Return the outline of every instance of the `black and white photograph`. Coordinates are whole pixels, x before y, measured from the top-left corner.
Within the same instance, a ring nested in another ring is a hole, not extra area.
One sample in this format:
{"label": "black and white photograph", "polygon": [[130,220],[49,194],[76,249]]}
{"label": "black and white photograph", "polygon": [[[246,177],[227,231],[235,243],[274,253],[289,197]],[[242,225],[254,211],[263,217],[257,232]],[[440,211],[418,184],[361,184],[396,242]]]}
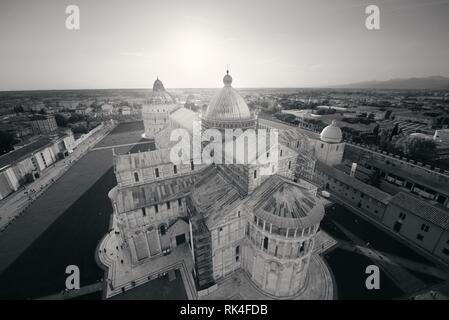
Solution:
{"label": "black and white photograph", "polygon": [[115,300],[146,300],[151,309],[167,310],[174,318],[275,317],[285,308],[299,309],[312,299],[324,308],[330,300],[384,301],[449,300],[449,0],[0,0],[0,300],[102,300],[112,306]]}

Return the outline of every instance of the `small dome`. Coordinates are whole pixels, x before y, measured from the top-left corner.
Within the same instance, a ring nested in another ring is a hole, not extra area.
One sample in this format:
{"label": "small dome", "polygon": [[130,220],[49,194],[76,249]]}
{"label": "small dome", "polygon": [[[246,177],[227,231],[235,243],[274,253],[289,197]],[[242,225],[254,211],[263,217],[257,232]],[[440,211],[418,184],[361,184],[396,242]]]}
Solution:
{"label": "small dome", "polygon": [[152,92],[148,95],[146,103],[153,105],[169,104],[173,104],[174,100],[171,95],[167,92],[162,82],[158,77],[154,82]]}
{"label": "small dome", "polygon": [[342,132],[340,128],[336,125],[336,121],[334,119],[331,124],[325,127],[322,131],[320,135],[320,140],[324,142],[333,143],[340,143],[342,140]]}
{"label": "small dome", "polygon": [[211,120],[238,120],[253,119],[249,109],[247,104],[241,96],[231,85],[232,81],[232,77],[228,73],[222,78],[225,86],[213,97],[208,106],[205,114],[205,118]]}
{"label": "small dome", "polygon": [[165,91],[165,89],[163,83],[159,80],[158,76],[153,85],[153,91]]}

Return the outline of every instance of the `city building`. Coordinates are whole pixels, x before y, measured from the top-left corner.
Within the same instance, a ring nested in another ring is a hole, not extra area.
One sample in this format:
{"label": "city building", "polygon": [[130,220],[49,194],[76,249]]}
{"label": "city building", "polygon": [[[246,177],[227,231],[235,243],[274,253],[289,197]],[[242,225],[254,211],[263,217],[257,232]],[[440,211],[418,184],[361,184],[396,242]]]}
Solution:
{"label": "city building", "polygon": [[54,116],[40,115],[34,115],[30,122],[32,130],[35,135],[47,134],[51,134],[56,132],[58,128],[56,121]]}
{"label": "city building", "polygon": [[442,210],[415,196],[402,192],[400,192],[391,198],[385,212],[382,223],[394,232],[399,234],[410,242],[418,246],[437,257],[449,263],[449,214]]}
{"label": "city building", "polygon": [[4,155],[0,156],[0,199],[4,198],[10,194],[16,191],[22,186],[39,178],[42,172],[57,161],[63,158],[73,151],[74,143],[73,135],[69,134],[65,134],[54,138],[50,138],[46,136],[41,136],[34,141],[22,147],[12,151]]}

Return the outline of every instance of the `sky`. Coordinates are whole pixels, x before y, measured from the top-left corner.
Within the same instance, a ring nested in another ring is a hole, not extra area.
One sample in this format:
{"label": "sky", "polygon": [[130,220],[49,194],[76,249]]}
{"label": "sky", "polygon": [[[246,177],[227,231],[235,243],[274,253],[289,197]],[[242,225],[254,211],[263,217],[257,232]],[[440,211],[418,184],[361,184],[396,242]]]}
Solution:
{"label": "sky", "polygon": [[[449,76],[449,0],[208,0],[0,0],[0,90],[94,89],[113,88],[150,88],[156,77],[160,78],[167,88],[213,88],[222,86],[222,79],[228,65],[234,79],[233,86],[244,88],[271,87],[322,87],[363,81],[438,75]],[[380,8],[380,30],[368,30],[365,26],[365,7],[372,4]],[[80,8],[80,30],[66,29],[66,7],[73,4]]]}

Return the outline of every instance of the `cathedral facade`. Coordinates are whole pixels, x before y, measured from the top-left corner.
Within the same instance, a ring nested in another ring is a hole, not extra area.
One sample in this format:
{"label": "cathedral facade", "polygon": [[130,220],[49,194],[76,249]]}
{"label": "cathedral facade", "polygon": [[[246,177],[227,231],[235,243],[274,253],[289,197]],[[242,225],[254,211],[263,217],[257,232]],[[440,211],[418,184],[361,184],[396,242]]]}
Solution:
{"label": "cathedral facade", "polygon": [[267,157],[269,152],[277,152],[276,164],[240,163],[225,164],[217,163],[204,164],[193,158],[183,163],[172,163],[169,152],[175,143],[169,139],[173,129],[182,128],[193,134],[192,121],[201,121],[202,130],[216,129],[221,132],[227,129],[253,130],[258,131],[257,116],[250,111],[244,100],[232,86],[232,78],[228,73],[223,78],[224,86],[209,103],[206,113],[201,116],[190,110],[177,106],[158,78],[142,110],[146,137],[155,139],[156,150],[114,156],[114,168],[118,185],[108,193],[113,205],[111,237],[104,238],[100,248],[106,247],[107,240],[113,236],[118,249],[115,261],[100,250],[100,260],[109,273],[108,279],[111,292],[123,291],[126,285],[113,270],[125,270],[129,276],[127,281],[136,274],[134,281],[145,274],[145,266],[154,266],[178,247],[187,246],[191,261],[193,278],[197,292],[206,291],[237,270],[243,270],[257,287],[265,293],[274,297],[286,297],[295,295],[304,287],[319,225],[324,215],[324,208],[317,196],[317,186],[302,179],[314,166],[313,154],[315,146],[310,144],[307,137],[293,129],[279,129],[279,146],[275,149],[267,149]]}

